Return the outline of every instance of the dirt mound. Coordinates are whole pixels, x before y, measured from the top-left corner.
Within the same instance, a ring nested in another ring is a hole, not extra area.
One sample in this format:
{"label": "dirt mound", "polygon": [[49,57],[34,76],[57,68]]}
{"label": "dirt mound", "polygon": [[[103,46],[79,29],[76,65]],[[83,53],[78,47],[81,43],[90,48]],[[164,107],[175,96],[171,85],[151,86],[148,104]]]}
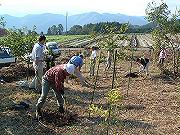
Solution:
{"label": "dirt mound", "polygon": [[66,113],[62,114],[57,111],[54,111],[50,110],[46,109],[48,110],[43,110],[43,116],[41,120],[40,120],[43,124],[48,125],[50,125],[56,127],[60,127],[64,126],[71,125],[77,122],[78,115],[76,114],[71,113],[71,112],[66,111],[64,112]]}
{"label": "dirt mound", "polygon": [[8,67],[4,67],[1,69],[0,70],[0,78],[4,80],[5,82],[9,82],[16,81],[27,76],[28,73],[30,77],[31,76],[34,75],[34,71],[32,67],[28,69],[24,64],[13,64]]}

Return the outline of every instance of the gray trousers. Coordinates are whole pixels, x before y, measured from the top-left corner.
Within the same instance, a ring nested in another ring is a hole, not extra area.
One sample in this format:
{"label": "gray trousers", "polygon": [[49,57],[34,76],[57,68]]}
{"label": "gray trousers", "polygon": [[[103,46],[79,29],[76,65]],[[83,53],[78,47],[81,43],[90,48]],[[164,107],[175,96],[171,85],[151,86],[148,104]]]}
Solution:
{"label": "gray trousers", "polygon": [[57,99],[58,108],[59,106],[63,106],[64,104],[64,100],[63,95],[58,91],[54,89],[56,88],[52,85],[50,85],[49,81],[43,78],[42,79],[42,92],[40,98],[38,99],[38,103],[36,105],[37,108],[41,109],[43,106],[46,100],[48,93],[51,87],[53,90],[54,94]]}
{"label": "gray trousers", "polygon": [[108,57],[106,63],[105,71],[110,69],[112,61],[112,58]]}

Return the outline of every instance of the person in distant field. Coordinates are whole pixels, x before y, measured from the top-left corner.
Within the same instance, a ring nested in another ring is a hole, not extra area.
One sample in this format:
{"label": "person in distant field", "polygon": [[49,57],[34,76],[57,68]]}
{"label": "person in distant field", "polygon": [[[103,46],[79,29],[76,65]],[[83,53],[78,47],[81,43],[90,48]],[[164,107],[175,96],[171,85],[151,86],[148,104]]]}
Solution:
{"label": "person in distant field", "polygon": [[140,66],[139,69],[139,73],[144,72],[145,70],[147,76],[148,74],[148,72],[150,60],[147,58],[140,57],[142,58],[137,58],[136,61]]}
{"label": "person in distant field", "polygon": [[81,53],[80,55],[76,55],[72,57],[71,58],[68,63],[71,64],[73,64],[75,67],[74,75],[79,78],[80,81],[82,86],[88,86],[88,84],[84,77],[82,76],[81,71],[80,71],[83,64],[83,56]]}
{"label": "person in distant field", "polygon": [[38,118],[42,117],[42,114],[41,109],[43,106],[46,100],[48,93],[50,89],[51,88],[52,88],[57,99],[58,109],[58,110],[60,113],[64,113],[64,97],[63,99],[64,91],[64,80],[65,80],[67,76],[74,73],[75,67],[73,64],[62,64],[51,68],[45,73],[42,79],[42,92],[40,98],[38,99],[38,103],[36,105],[36,117]]}
{"label": "person in distant field", "polygon": [[94,73],[96,61],[97,53],[96,48],[94,45],[92,48],[92,52],[90,58],[90,76],[94,76]]}
{"label": "person in distant field", "polygon": [[29,88],[35,89],[38,92],[40,92],[41,87],[41,83],[43,74],[43,66],[44,56],[45,44],[44,46],[46,39],[47,38],[43,35],[42,34],[39,38],[39,42],[35,44],[32,51],[32,55],[33,67],[35,71],[35,76],[30,85]]}
{"label": "person in distant field", "polygon": [[112,61],[112,53],[113,55],[112,51],[108,51],[108,55],[106,59],[106,64],[105,71],[110,69]]}
{"label": "person in distant field", "polygon": [[84,57],[89,57],[90,55],[90,48],[86,47],[85,47],[83,52],[82,53]]}
{"label": "person in distant field", "polygon": [[165,49],[163,49],[160,51],[159,58],[159,64],[163,65],[166,57],[167,57],[167,54]]}

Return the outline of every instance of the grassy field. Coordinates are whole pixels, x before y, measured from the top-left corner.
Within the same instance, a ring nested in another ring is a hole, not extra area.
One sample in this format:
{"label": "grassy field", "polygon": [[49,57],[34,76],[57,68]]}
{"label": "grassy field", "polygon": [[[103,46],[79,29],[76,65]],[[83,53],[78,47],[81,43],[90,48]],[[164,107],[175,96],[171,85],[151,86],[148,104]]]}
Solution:
{"label": "grassy field", "polygon": [[68,41],[76,39],[82,39],[87,38],[90,36],[88,35],[58,35],[56,36],[47,36],[47,40],[48,42],[53,41],[58,42],[59,43]]}
{"label": "grassy field", "polygon": [[[50,41],[58,42],[59,43],[68,41],[77,39],[81,40],[82,39],[87,39],[91,36],[87,35],[58,35],[48,36],[47,34],[46,38],[47,36],[47,42],[52,42]],[[4,38],[2,37],[0,37],[0,40]],[[37,37],[38,39],[38,36]]]}

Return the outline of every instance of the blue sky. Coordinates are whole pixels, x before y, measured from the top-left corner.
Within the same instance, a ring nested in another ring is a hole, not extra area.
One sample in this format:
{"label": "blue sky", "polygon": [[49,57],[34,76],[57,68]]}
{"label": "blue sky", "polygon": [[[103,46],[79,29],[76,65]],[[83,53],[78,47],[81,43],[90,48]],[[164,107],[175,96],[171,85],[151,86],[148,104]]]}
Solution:
{"label": "blue sky", "polygon": [[[121,13],[121,14],[141,16],[145,15],[145,7],[146,9],[148,3],[152,1],[153,0],[0,0],[0,5],[1,3],[0,10],[0,15],[7,14],[15,16],[24,16],[28,14],[37,14],[46,13],[65,14],[67,11],[70,15],[88,12],[111,13]],[[164,0],[168,5],[170,10],[174,11],[176,7],[180,8],[180,0]],[[157,3],[161,0],[155,0]]]}

